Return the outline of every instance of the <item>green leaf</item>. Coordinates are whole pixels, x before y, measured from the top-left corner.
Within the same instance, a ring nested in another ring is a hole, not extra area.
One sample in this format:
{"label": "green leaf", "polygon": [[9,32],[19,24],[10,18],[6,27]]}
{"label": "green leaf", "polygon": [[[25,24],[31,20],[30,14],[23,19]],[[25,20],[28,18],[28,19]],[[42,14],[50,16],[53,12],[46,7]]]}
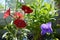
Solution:
{"label": "green leaf", "polygon": [[2,36],[2,38],[5,38],[7,36],[8,32],[5,32]]}

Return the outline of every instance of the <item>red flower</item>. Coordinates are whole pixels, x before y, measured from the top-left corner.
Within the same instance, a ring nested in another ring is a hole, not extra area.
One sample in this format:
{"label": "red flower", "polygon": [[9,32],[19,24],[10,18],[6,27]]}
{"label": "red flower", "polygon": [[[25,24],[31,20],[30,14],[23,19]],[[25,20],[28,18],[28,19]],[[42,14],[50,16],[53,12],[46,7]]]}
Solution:
{"label": "red flower", "polygon": [[10,15],[10,7],[4,14],[3,18],[5,19],[6,18]]}
{"label": "red flower", "polygon": [[15,12],[14,17],[22,19],[24,19],[24,18],[23,14],[19,12]]}
{"label": "red flower", "polygon": [[24,28],[26,25],[25,21],[20,19],[18,19],[14,20],[13,24],[14,23],[16,27],[20,28]]}
{"label": "red flower", "polygon": [[22,10],[26,13],[32,13],[33,11],[31,8],[25,5],[22,5]]}

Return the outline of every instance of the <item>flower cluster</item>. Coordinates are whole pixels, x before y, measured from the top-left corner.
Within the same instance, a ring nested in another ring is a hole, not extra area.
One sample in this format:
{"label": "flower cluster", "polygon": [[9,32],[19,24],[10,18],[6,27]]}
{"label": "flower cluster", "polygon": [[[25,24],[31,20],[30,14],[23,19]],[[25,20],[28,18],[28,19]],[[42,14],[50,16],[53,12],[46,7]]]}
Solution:
{"label": "flower cluster", "polygon": [[[22,13],[18,12],[16,12],[12,15],[10,15],[10,7],[4,14],[3,18],[5,19],[9,16],[13,17],[14,18],[16,19],[12,22],[14,23],[16,27],[21,28],[25,28],[27,24],[26,23],[24,19],[24,15]],[[28,14],[33,12],[33,10],[29,7],[25,5],[22,5],[21,9],[26,13]]]}
{"label": "flower cluster", "polygon": [[[15,20],[13,22],[17,28],[25,28],[27,25],[24,19],[24,15],[22,13],[18,12],[16,12],[12,15],[10,15],[10,7],[4,14],[3,18],[5,19],[9,16],[13,17]],[[53,31],[51,27],[51,22],[47,22],[49,23],[43,24],[41,26],[41,34],[44,35],[47,33],[52,33]],[[33,12],[33,10],[28,6],[24,5],[23,4],[21,8],[25,13],[29,14]]]}

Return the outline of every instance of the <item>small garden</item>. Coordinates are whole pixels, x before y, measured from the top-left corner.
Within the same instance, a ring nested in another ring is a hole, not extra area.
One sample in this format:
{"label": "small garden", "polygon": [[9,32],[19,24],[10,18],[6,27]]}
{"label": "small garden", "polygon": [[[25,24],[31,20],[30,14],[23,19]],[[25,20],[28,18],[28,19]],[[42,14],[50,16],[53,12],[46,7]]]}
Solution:
{"label": "small garden", "polygon": [[60,1],[58,0],[5,0],[5,4],[4,2],[5,5],[1,5],[0,8],[1,8],[0,11],[1,16],[0,14],[1,17],[0,20],[1,20],[0,25],[0,40],[60,40],[60,9],[59,11],[60,7]]}

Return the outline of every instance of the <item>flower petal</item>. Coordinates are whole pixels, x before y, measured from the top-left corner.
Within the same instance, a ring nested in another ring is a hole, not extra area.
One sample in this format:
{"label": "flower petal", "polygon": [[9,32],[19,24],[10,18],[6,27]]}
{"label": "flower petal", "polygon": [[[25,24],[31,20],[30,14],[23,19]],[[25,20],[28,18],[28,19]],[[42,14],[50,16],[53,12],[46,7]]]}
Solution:
{"label": "flower petal", "polygon": [[53,31],[54,30],[50,29],[46,32],[51,33],[53,33]]}
{"label": "flower petal", "polygon": [[48,29],[48,26],[46,24],[42,24],[41,26],[41,30],[46,29]]}
{"label": "flower petal", "polygon": [[49,22],[47,23],[46,24],[50,29],[51,27],[51,22]]}
{"label": "flower petal", "polygon": [[41,34],[44,35],[46,34],[46,31],[42,30],[44,31],[41,31]]}
{"label": "flower petal", "polygon": [[19,12],[15,12],[14,15],[16,17],[21,19],[25,19],[24,18],[23,14]]}
{"label": "flower petal", "polygon": [[9,16],[10,16],[10,7],[4,14],[3,18],[5,19],[6,18]]}

